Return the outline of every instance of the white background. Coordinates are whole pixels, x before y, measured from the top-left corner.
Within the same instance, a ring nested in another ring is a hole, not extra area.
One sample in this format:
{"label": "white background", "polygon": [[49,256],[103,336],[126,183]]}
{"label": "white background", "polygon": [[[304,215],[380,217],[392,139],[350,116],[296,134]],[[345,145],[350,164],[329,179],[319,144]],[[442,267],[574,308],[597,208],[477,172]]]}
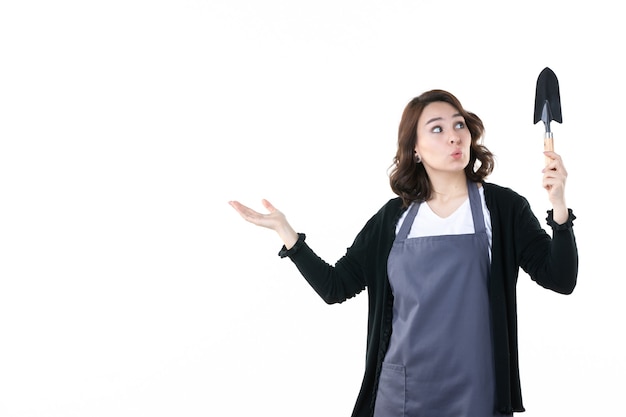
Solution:
{"label": "white background", "polygon": [[580,255],[579,285],[573,295],[565,297],[542,289],[521,273],[518,289],[521,370],[526,416],[617,415],[624,390],[623,294],[625,290],[623,263],[624,74],[623,43],[626,35],[618,1],[422,1],[164,0],[52,1],[4,0],[0,5],[0,417],[142,416],[349,416],[360,385],[364,362],[367,304],[365,293],[345,303],[327,307],[289,262],[276,256],[281,244],[274,233],[245,223],[226,202],[235,198],[262,211],[261,198],[272,200],[321,257],[334,264],[372,214],[392,196],[386,175],[393,158],[400,115],[408,100],[431,88],[446,88],[483,119],[487,129],[484,143],[497,155],[496,170],[489,180],[512,188],[528,198],[542,223],[549,205],[541,185],[543,123],[532,124],[537,74],[547,65],[558,75],[564,123],[552,123],[556,151],[562,155],[570,174],[567,187],[568,202],[578,217],[575,226]]}

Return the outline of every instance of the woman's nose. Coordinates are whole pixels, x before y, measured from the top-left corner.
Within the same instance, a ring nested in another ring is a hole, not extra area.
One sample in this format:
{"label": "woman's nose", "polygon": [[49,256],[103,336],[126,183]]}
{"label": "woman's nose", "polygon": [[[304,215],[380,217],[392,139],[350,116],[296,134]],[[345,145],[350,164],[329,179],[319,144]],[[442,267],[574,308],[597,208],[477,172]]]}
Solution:
{"label": "woman's nose", "polygon": [[460,142],[460,137],[457,135],[453,135],[449,137],[451,138],[449,139],[451,144],[455,143]]}

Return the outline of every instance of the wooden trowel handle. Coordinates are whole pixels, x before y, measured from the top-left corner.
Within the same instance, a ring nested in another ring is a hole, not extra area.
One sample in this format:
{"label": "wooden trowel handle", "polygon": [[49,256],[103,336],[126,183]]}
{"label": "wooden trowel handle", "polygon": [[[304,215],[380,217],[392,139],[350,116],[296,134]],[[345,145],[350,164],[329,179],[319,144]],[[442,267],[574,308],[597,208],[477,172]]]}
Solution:
{"label": "wooden trowel handle", "polygon": [[[544,138],[544,151],[554,151],[554,143],[552,135],[550,131],[548,134],[547,132]],[[551,161],[552,159],[547,156],[545,158],[545,165],[548,165]]]}

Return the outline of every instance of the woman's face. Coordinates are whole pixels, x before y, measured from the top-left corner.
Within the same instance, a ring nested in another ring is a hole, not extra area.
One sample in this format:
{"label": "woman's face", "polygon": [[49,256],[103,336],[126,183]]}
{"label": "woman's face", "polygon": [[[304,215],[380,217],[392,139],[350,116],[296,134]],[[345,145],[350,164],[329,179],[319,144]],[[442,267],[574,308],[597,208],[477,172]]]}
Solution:
{"label": "woman's face", "polygon": [[428,173],[443,172],[456,172],[464,170],[469,163],[470,157],[471,134],[465,124],[465,120],[453,106],[445,102],[432,102],[425,107],[418,121],[417,128],[417,141],[415,149],[416,153],[421,159]]}

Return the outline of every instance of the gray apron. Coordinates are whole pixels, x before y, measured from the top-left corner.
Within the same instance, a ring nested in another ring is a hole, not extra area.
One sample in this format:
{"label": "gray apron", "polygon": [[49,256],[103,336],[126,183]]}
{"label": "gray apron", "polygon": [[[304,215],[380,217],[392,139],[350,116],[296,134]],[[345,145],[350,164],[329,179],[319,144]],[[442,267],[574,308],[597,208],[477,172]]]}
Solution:
{"label": "gray apron", "polygon": [[394,298],[392,333],[388,350],[382,366],[374,412],[375,417],[486,417],[495,415],[495,393],[490,312],[487,284],[490,270],[489,249],[480,196],[477,185],[468,181],[468,191],[475,232],[471,234],[432,236],[406,239],[421,204],[417,203],[412,205],[395,239],[388,260],[388,274]]}

